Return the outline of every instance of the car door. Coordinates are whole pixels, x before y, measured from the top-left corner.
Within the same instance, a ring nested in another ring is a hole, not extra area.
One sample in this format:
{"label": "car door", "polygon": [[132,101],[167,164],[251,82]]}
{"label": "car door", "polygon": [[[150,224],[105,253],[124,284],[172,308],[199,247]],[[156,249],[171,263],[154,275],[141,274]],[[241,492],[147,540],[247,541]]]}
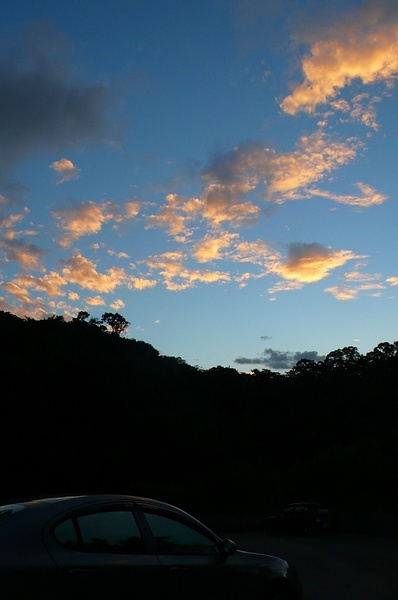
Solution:
{"label": "car door", "polygon": [[252,587],[253,579],[253,570],[244,568],[238,564],[236,555],[228,556],[220,551],[219,541],[214,538],[205,530],[195,527],[176,516],[159,511],[143,510],[143,514],[152,534],[158,558],[162,566],[163,598],[177,600],[227,600],[240,599],[251,600],[258,597]]}
{"label": "car door", "polygon": [[125,600],[138,599],[158,600],[157,575],[161,568],[158,558],[148,553],[145,543],[132,510],[121,507],[110,510],[98,510],[74,514],[52,525],[47,537],[48,550],[59,569],[59,598],[90,600]]}

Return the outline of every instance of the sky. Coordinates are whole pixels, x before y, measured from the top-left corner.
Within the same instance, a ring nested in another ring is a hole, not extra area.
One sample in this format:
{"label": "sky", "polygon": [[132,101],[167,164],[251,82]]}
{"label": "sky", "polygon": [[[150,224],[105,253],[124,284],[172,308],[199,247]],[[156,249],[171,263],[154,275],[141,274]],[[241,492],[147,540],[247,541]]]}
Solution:
{"label": "sky", "polygon": [[177,357],[198,368],[229,367],[245,372],[266,369],[285,372],[302,359],[323,360],[328,353],[353,345],[364,356],[380,343],[398,340],[398,166],[397,78],[398,74],[398,5],[397,1],[215,0],[71,0],[67,4],[44,0],[2,0],[0,27],[0,310],[37,320],[60,314],[68,321],[86,310],[92,319],[116,311],[130,323],[124,336],[150,343],[161,355]]}

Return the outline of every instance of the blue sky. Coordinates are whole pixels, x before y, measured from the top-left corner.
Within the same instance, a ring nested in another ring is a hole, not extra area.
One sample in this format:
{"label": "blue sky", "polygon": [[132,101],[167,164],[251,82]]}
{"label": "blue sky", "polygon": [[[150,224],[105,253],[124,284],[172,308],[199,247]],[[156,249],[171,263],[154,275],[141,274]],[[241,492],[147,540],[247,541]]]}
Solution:
{"label": "blue sky", "polygon": [[255,369],[289,370],[301,358],[320,360],[334,350],[353,345],[364,355],[382,342],[398,340],[397,132],[398,6],[394,1],[360,2],[317,2],[294,0],[211,0],[73,1],[65,5],[47,1],[3,0],[0,30],[0,310],[38,319],[61,314],[68,320],[83,310],[98,318],[105,312],[119,312],[130,324],[126,336],[152,344],[162,355],[178,357],[205,370],[219,365],[249,372]]}

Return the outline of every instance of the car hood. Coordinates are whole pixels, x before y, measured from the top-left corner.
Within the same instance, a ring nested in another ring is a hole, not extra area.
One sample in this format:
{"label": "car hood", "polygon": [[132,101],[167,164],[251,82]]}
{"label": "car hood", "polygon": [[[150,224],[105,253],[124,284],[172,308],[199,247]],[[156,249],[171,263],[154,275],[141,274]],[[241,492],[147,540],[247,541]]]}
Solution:
{"label": "car hood", "polygon": [[281,558],[271,555],[240,550],[237,550],[230,558],[231,562],[235,562],[239,564],[256,567],[267,567],[271,570],[280,572],[281,576],[286,576],[289,569],[289,565],[287,561]]}

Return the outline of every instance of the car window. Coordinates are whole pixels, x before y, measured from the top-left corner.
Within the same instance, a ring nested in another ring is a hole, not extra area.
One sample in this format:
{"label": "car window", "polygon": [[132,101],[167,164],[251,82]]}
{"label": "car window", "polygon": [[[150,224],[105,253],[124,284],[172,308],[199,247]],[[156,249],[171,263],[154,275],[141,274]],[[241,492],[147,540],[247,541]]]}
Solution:
{"label": "car window", "polygon": [[217,546],[214,541],[186,524],[163,515],[145,512],[145,516],[151,529],[156,542],[157,552],[160,554],[201,555],[205,555],[214,554],[217,550]]}
{"label": "car window", "polygon": [[296,506],[295,508],[295,512],[298,513],[302,514],[310,512],[309,511],[309,507],[307,506]]}
{"label": "car window", "polygon": [[63,522],[56,527],[54,532],[57,539],[60,543],[68,548],[87,552],[108,553],[145,553],[144,544],[138,527],[132,512],[120,510],[121,511],[110,511],[87,514]]}
{"label": "car window", "polygon": [[283,515],[292,515],[295,507],[289,506],[285,508],[284,508],[282,512]]}
{"label": "car window", "polygon": [[67,548],[77,550],[79,545],[78,540],[77,532],[74,525],[72,519],[68,519],[57,525],[54,530],[54,534],[56,538],[59,543]]}

